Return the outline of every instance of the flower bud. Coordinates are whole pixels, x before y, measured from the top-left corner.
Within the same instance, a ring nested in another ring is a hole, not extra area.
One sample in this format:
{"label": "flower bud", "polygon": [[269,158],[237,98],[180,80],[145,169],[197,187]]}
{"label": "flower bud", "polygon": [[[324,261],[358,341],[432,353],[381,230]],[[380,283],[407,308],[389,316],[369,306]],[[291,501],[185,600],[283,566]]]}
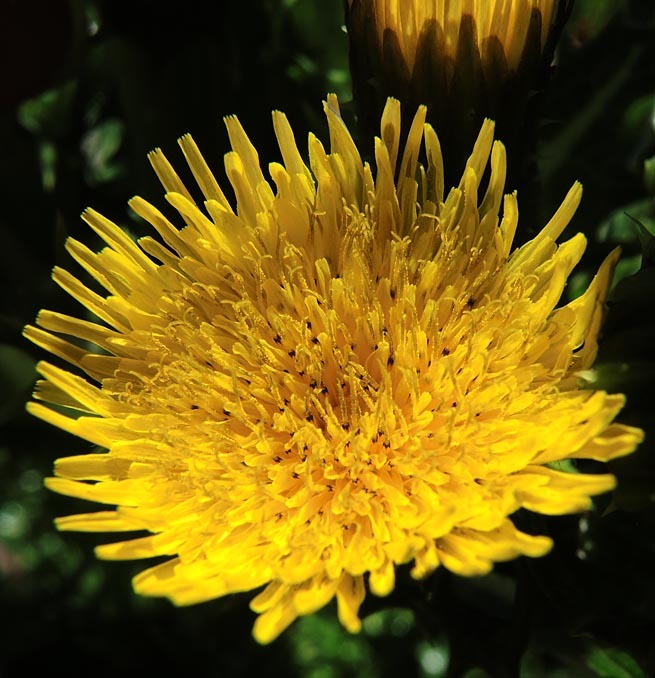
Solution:
{"label": "flower bud", "polygon": [[500,136],[510,148],[522,128],[530,93],[542,88],[552,60],[555,43],[572,2],[566,0],[347,0],[346,22],[350,37],[350,51],[353,89],[364,129],[370,134],[368,121],[378,120],[380,110],[388,96],[397,97],[411,113],[421,104],[428,105],[428,118],[445,141],[444,156],[455,175],[462,171],[467,152],[485,116],[495,119]]}

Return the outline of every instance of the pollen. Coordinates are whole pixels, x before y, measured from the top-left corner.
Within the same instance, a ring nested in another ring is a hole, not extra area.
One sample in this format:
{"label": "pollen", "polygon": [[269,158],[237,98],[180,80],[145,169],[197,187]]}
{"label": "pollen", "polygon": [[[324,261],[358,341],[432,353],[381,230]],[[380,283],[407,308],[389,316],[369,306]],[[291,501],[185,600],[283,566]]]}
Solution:
{"label": "pollen", "polygon": [[339,620],[351,633],[360,630],[359,609],[367,590],[382,597],[394,588],[396,567],[410,563],[412,576],[423,579],[440,566],[464,577],[488,573],[496,561],[547,554],[552,540],[519,532],[510,516],[521,508],[549,515],[587,510],[594,495],[614,488],[614,476],[557,471],[551,463],[579,457],[605,461],[633,451],[643,432],[614,421],[625,398],[589,389],[580,375],[593,365],[606,296],[618,252],[611,253],[581,298],[558,307],[569,274],[584,253],[584,236],[556,244],[582,198],[578,183],[535,239],[511,251],[518,220],[517,195],[503,195],[507,159],[490,120],[484,123],[458,186],[444,195],[440,142],[419,107],[400,153],[400,103],[389,99],[375,144],[375,169],[363,161],[341,117],[337,97],[329,96],[324,107],[330,134],[330,151],[311,134],[306,165],[285,115],[275,111],[272,119],[283,162],[270,164],[265,178],[257,152],[234,116],[225,120],[232,148],[224,163],[236,201],[229,202],[190,136],[181,138],[180,147],[204,198],[198,205],[159,149],[149,158],[180,221],[175,226],[160,210],[137,196],[129,204],[154,232],[135,242],[124,230],[90,208],[82,217],[107,245],[98,254],[70,238],[67,251],[107,292],[101,296],[66,270],[54,269],[54,280],[92,315],[84,320],[44,309],[24,334],[67,366],[42,361],[31,413],[94,444],[101,451],[57,460],[50,490],[109,506],[108,510],[58,518],[59,529],[144,534],[97,547],[97,556],[111,560],[168,557],[134,579],[135,591],[190,605],[235,592],[259,590],[250,607],[258,614],[253,635],[269,643],[300,615],[309,615],[336,598]]}

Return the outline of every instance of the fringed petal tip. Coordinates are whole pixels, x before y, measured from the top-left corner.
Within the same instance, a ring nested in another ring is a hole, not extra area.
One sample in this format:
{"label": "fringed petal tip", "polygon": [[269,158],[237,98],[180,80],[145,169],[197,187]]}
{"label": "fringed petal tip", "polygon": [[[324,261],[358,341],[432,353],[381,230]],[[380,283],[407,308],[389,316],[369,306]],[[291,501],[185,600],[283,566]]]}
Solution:
{"label": "fringed petal tip", "polygon": [[224,163],[236,200],[228,201],[190,136],[178,140],[205,202],[198,204],[159,148],[148,155],[181,224],[176,226],[157,208],[136,196],[129,206],[159,234],[137,240],[91,209],[83,217],[108,245],[97,255],[75,240],[67,250],[108,292],[104,297],[61,268],[53,274],[58,284],[99,318],[98,324],[46,311],[24,335],[90,378],[40,362],[41,381],[28,411],[47,422],[110,451],[61,459],[45,485],[54,492],[118,507],[114,510],[60,518],[58,529],[106,532],[146,529],[148,536],[99,546],[96,555],[106,559],[173,557],[134,578],[134,591],[188,605],[268,584],[250,604],[258,615],[253,633],[259,643],[270,643],[299,616],[311,614],[336,598],[337,616],[347,631],[358,633],[366,576],[372,594],[387,596],[395,587],[395,567],[413,561],[411,576],[423,579],[440,566],[466,577],[486,575],[497,561],[547,554],[552,540],[518,533],[509,517],[521,507],[550,516],[588,509],[593,495],[613,489],[615,477],[558,472],[547,465],[570,458],[613,459],[634,450],[644,432],[612,422],[623,403],[622,397],[580,389],[577,375],[591,363],[616,253],[611,254],[585,296],[561,308],[555,308],[586,243],[582,235],[557,245],[580,201],[582,187],[576,183],[539,236],[510,253],[519,218],[516,194],[503,195],[507,161],[503,145],[494,141],[494,122],[485,119],[458,187],[446,192],[441,145],[421,106],[402,136],[399,101],[387,101],[375,147],[377,174],[363,159],[343,119],[334,94],[325,99],[331,150],[310,135],[308,165],[303,161],[286,116],[274,112],[273,123],[283,161],[268,165],[272,184],[264,177],[256,150],[235,116],[224,119],[232,147]]}

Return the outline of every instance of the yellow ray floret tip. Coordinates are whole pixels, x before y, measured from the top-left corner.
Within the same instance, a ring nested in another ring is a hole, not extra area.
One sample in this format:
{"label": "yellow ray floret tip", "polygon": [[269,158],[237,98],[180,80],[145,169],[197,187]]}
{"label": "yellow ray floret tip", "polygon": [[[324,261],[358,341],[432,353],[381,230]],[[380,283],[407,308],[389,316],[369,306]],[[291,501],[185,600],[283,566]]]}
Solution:
{"label": "yellow ray floret tip", "polygon": [[641,430],[616,422],[625,398],[593,389],[593,365],[617,252],[610,254],[584,295],[567,304],[560,302],[569,276],[584,252],[585,237],[578,235],[558,244],[580,201],[583,189],[576,183],[537,237],[512,251],[520,215],[517,194],[503,195],[507,158],[490,119],[484,122],[458,187],[446,187],[439,139],[419,108],[403,140],[399,102],[388,100],[375,146],[376,169],[364,161],[343,120],[334,94],[325,99],[330,148],[311,135],[307,163],[282,112],[272,114],[282,160],[262,169],[257,151],[236,117],[225,118],[232,149],[224,163],[236,200],[229,202],[192,138],[184,135],[179,145],[205,201],[198,204],[160,149],[148,156],[167,196],[167,214],[137,196],[129,204],[155,230],[138,241],[92,209],[83,218],[106,242],[99,254],[72,240],[68,252],[106,291],[98,293],[61,268],[53,276],[86,310],[83,320],[45,311],[24,336],[69,365],[68,369],[43,362],[30,413],[97,446],[90,454],[62,458],[45,484],[53,491],[105,505],[104,510],[59,519],[60,530],[140,533],[97,548],[101,559],[168,558],[134,578],[135,592],[165,597],[182,606],[237,592],[261,589],[250,605],[258,616],[253,633],[259,643],[271,642],[299,616],[310,614],[334,601],[339,620],[350,633],[361,630],[360,609],[367,590],[382,597],[393,591],[399,566],[409,564],[412,577],[425,578],[441,566],[460,576],[483,576],[500,560],[546,555],[552,540],[518,531],[511,518],[521,508],[552,516],[589,509],[596,494],[611,491],[617,480],[610,474],[563,473],[557,463],[588,459],[605,461],[630,453],[644,437]]}

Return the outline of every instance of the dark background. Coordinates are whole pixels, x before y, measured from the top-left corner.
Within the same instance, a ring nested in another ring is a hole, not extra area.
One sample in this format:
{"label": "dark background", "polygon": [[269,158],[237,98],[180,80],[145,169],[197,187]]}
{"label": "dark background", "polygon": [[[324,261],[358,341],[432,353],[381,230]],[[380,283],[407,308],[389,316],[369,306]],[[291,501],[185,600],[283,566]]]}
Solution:
{"label": "dark background", "polygon": [[56,532],[52,518],[92,508],[46,491],[42,484],[57,457],[88,451],[89,446],[30,417],[23,411],[35,378],[34,364],[45,355],[21,337],[22,327],[43,307],[79,315],[82,311],[49,280],[54,264],[75,269],[62,244],[72,234],[93,247],[97,242],[78,216],[89,205],[138,235],[142,227],[128,211],[126,200],[138,193],[161,207],[164,201],[145,154],[160,145],[174,165],[182,167],[175,139],[190,131],[220,179],[222,155],[229,149],[221,117],[236,112],[258,149],[263,163],[278,159],[269,111],[278,107],[288,114],[302,150],[309,129],[325,140],[321,103],[328,91],[338,92],[347,118],[353,117],[342,2],[338,0],[266,0],[232,3],[75,0],[0,1],[0,296],[0,619],[0,677],[26,676],[31,671],[103,676],[151,673],[205,676],[285,675],[330,678],[339,676],[610,677],[655,676],[655,473],[652,404],[655,277],[655,247],[649,232],[655,232],[655,10],[651,0],[578,0],[565,30],[547,89],[541,93],[535,153],[543,192],[529,210],[543,226],[576,178],[585,185],[584,201],[569,230],[586,232],[590,246],[567,291],[569,298],[581,292],[606,254],[618,243],[624,247],[597,363],[599,385],[629,395],[620,420],[644,427],[648,438],[637,453],[609,465],[620,481],[617,491],[598,499],[595,510],[581,516],[550,518],[518,515],[519,523],[554,537],[557,546],[547,558],[502,564],[488,577],[463,581],[442,571],[417,584],[401,569],[396,590],[388,599],[366,598],[363,633],[351,637],[339,627],[333,607],[297,622],[272,645],[260,648],[251,638],[250,595],[239,595],[184,609],[133,594],[129,580],[144,564],[96,562],[92,550],[105,536]]}

